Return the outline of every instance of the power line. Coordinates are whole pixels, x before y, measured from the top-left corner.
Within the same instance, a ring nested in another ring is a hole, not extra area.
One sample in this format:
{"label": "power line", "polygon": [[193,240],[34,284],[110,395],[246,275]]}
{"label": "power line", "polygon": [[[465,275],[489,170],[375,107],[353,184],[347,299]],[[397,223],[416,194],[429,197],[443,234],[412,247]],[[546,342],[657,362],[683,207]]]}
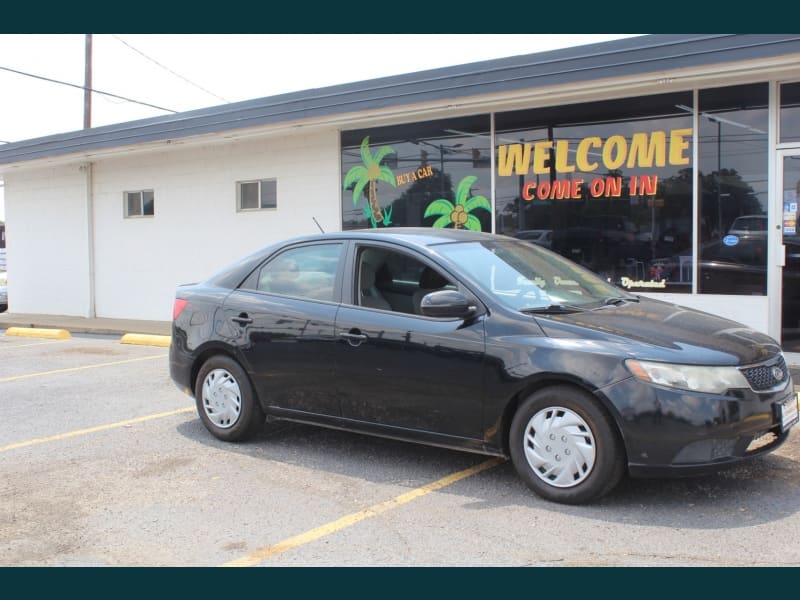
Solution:
{"label": "power line", "polygon": [[[6,67],[0,66],[0,70],[2,70],[29,77],[49,82],[76,88],[82,90],[86,90],[85,86],[78,85],[41,76],[26,72],[20,71]],[[178,111],[166,108],[145,102],[136,100],[119,95],[94,89],[90,89],[91,92],[106,96],[120,99],[129,102],[157,109],[163,111],[173,113],[177,113]]]}
{"label": "power line", "polygon": [[164,70],[206,93],[226,103],[230,103],[230,101],[214,93],[195,83],[147,55],[116,35],[112,34],[112,37],[128,47],[146,59],[152,62]]}

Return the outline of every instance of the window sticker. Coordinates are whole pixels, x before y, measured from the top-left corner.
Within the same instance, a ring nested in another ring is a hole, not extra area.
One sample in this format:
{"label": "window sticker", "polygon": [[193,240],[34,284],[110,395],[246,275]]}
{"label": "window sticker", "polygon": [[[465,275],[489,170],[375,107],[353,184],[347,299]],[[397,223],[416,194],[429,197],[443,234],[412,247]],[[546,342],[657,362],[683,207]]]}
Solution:
{"label": "window sticker", "polygon": [[480,220],[471,212],[477,209],[483,209],[491,212],[491,205],[485,196],[470,196],[473,184],[477,181],[477,176],[467,176],[462,179],[457,187],[455,203],[443,198],[436,199],[427,206],[423,217],[440,216],[433,224],[433,228],[444,228],[451,226],[456,229],[464,228],[475,231],[482,231]]}
{"label": "window sticker", "polygon": [[387,226],[392,224],[391,218],[392,208],[388,207],[385,211],[381,207],[378,195],[378,182],[382,181],[396,188],[396,180],[393,172],[389,166],[380,164],[386,156],[396,152],[391,146],[383,146],[373,155],[369,147],[369,135],[362,140],[360,151],[363,165],[356,165],[349,170],[344,181],[344,190],[353,185],[353,205],[357,206],[367,188],[366,204],[363,212],[375,229],[380,224]]}

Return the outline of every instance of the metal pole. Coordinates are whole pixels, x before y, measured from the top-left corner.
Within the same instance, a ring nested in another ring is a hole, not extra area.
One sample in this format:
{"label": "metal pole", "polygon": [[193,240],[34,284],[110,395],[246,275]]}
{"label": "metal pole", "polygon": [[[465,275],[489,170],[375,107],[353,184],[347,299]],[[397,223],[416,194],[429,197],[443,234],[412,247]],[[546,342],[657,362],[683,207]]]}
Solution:
{"label": "metal pole", "polygon": [[721,121],[717,120],[718,131],[717,142],[717,156],[718,160],[717,179],[717,188],[718,228],[719,236],[723,237],[722,224],[721,187],[722,178],[721,173]]}
{"label": "metal pole", "polygon": [[83,126],[85,130],[91,128],[91,101],[92,79],[92,34],[85,34],[85,71],[84,94],[84,117]]}

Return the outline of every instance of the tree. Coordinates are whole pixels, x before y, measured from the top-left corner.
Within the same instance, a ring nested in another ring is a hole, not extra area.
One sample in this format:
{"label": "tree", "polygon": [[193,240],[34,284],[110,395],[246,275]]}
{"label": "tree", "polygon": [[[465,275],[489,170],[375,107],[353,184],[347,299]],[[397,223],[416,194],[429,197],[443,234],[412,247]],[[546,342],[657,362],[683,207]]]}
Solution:
{"label": "tree", "polygon": [[378,197],[377,182],[382,181],[389,183],[392,187],[396,187],[395,177],[392,171],[388,166],[379,164],[389,154],[395,153],[394,149],[389,146],[382,146],[373,157],[369,147],[369,135],[362,140],[360,151],[363,165],[356,165],[349,170],[344,181],[344,188],[348,189],[353,184],[353,204],[357,206],[366,186],[368,190],[368,207],[364,210],[374,228],[381,222],[384,226],[391,224],[391,211],[383,212]]}
{"label": "tree", "polygon": [[481,208],[491,212],[491,205],[485,196],[478,196],[470,197],[472,185],[477,181],[477,176],[467,176],[461,180],[456,191],[455,204],[446,199],[442,198],[433,201],[426,209],[423,217],[440,216],[433,224],[433,228],[444,228],[452,224],[456,230],[462,227],[476,231],[481,231],[481,224],[479,219],[470,212],[476,209]]}

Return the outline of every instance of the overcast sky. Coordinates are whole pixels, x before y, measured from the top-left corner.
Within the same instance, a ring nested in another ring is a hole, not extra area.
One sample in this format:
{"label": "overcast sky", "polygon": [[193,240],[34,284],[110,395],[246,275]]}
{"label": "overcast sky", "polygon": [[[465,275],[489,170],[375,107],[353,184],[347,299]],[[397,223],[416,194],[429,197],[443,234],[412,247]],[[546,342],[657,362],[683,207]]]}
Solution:
{"label": "overcast sky", "polygon": [[[92,102],[92,126],[105,125],[284,93],[428,69],[587,44],[625,37],[631,34],[248,34],[93,34],[92,88],[128,99],[93,94]],[[85,36],[80,34],[0,34],[0,142],[15,142],[83,128],[83,91],[85,60]],[[0,193],[0,220],[4,220],[4,204]],[[31,75],[71,84],[75,87],[35,78]]]}

